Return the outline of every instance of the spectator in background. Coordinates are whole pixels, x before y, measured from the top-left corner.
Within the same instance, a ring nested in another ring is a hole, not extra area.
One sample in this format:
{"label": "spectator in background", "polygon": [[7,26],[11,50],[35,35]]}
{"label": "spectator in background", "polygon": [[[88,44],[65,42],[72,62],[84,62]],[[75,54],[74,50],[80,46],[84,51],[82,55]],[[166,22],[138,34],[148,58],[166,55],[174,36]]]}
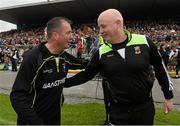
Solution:
{"label": "spectator in background", "polygon": [[0,63],[3,63],[3,58],[4,54],[3,56],[3,51],[1,47],[0,49]]}
{"label": "spectator in background", "polygon": [[177,63],[178,50],[176,46],[177,45],[173,45],[171,48],[171,50],[169,56],[169,64],[168,62],[169,67],[169,71],[175,71]]}
{"label": "spectator in background", "polygon": [[13,47],[12,50],[10,58],[12,65],[12,71],[17,72],[17,66],[19,58],[19,53],[17,49],[15,48],[17,47]]}
{"label": "spectator in background", "polygon": [[169,57],[168,53],[166,49],[166,44],[164,43],[163,42],[160,46],[160,47],[159,51],[161,55],[163,60],[166,67],[167,69],[167,65],[168,63]]}
{"label": "spectator in background", "polygon": [[84,51],[84,46],[83,42],[81,38],[80,38],[76,41],[78,41],[77,44],[77,58],[82,59],[83,49]]}
{"label": "spectator in background", "polygon": [[176,74],[175,78],[179,78],[180,76],[179,77],[180,65],[180,49],[178,48],[177,47],[178,51],[177,49],[178,52],[176,60],[177,59],[176,72]]}

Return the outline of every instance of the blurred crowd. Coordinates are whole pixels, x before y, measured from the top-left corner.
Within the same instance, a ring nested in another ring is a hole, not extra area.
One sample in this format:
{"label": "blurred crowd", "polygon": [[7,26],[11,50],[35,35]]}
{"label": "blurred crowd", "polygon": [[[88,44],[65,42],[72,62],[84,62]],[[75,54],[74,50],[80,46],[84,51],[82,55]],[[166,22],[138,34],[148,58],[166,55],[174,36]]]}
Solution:
{"label": "blurred crowd", "polygon": [[[125,29],[126,29],[132,33],[143,34],[144,34],[152,39],[158,47],[164,61],[165,65],[169,71],[176,71],[176,67],[179,61],[178,55],[180,44],[180,24],[179,20],[169,19],[165,19],[167,20],[133,20],[125,21]],[[39,27],[37,28],[25,29],[17,30],[13,30],[6,32],[4,32],[0,33],[0,63],[5,63],[7,67],[6,69],[8,69],[8,65],[12,62],[13,57],[15,57],[15,62],[17,62],[17,64],[21,63],[21,62],[23,58],[23,52],[42,42],[46,42],[45,31],[45,27]],[[73,31],[74,39],[71,43],[69,48],[66,50],[70,53],[79,58],[89,58],[99,46],[99,42],[101,38],[98,33],[98,29],[96,25],[94,24],[82,24],[84,25],[79,25],[73,26]],[[17,54],[14,52],[18,52]],[[16,68],[15,70],[12,71],[16,71]]]}

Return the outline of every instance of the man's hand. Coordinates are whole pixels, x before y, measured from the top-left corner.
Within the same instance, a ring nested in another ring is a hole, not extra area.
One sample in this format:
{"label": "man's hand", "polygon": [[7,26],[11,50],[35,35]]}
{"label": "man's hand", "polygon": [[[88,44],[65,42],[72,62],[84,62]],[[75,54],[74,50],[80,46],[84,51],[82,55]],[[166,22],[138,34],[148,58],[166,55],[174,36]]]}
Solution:
{"label": "man's hand", "polygon": [[165,99],[164,104],[164,113],[167,114],[172,110],[173,106],[173,104],[172,99]]}

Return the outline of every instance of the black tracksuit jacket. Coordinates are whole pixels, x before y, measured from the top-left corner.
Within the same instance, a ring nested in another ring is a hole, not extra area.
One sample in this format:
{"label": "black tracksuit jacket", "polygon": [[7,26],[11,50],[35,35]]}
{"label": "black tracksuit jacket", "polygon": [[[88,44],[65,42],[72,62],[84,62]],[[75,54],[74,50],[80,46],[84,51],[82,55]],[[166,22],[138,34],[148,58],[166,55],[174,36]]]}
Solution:
{"label": "black tracksuit jacket", "polygon": [[[146,37],[147,42],[149,47],[145,44],[126,46],[128,39],[122,43],[118,44],[112,44],[112,50],[104,54],[100,58],[99,50],[95,53],[85,70],[70,78],[66,79],[65,87],[68,87],[80,84],[85,82],[91,79],[98,73],[105,77],[109,83],[108,86],[110,94],[110,101],[114,101],[112,102],[123,105],[135,105],[142,104],[151,99],[151,92],[154,81],[151,66],[153,66],[155,73],[156,78],[157,78],[166,99],[171,99],[173,96],[172,90],[173,88],[167,72],[164,65],[161,57],[156,47],[150,39]],[[124,48],[125,50],[125,59],[117,51]],[[135,52],[139,50],[139,52]]]}
{"label": "black tracksuit jacket", "polygon": [[[78,68],[82,68],[86,66],[86,63],[83,63],[64,51],[57,55],[52,55],[49,51],[45,46],[43,42],[42,44],[29,51],[25,53],[24,59],[22,63],[13,86],[12,91],[10,95],[10,99],[13,107],[16,112],[18,117],[17,124],[38,124],[51,125],[60,124],[60,116],[62,95],[63,85],[69,68],[75,69]],[[39,57],[42,56],[42,62],[39,66]],[[60,60],[55,61],[58,56]]]}

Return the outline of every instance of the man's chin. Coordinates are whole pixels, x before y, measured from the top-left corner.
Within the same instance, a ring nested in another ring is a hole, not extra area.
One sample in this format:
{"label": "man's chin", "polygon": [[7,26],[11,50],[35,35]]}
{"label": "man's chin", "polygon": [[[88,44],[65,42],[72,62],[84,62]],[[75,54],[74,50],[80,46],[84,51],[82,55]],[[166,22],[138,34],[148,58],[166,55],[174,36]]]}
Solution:
{"label": "man's chin", "polygon": [[108,39],[104,39],[104,41],[108,42],[110,40]]}
{"label": "man's chin", "polygon": [[105,41],[106,41],[110,40],[106,37],[103,37],[104,42]]}
{"label": "man's chin", "polygon": [[68,49],[70,47],[66,47],[63,49]]}
{"label": "man's chin", "polygon": [[70,47],[69,45],[68,45],[63,48],[66,49]]}

